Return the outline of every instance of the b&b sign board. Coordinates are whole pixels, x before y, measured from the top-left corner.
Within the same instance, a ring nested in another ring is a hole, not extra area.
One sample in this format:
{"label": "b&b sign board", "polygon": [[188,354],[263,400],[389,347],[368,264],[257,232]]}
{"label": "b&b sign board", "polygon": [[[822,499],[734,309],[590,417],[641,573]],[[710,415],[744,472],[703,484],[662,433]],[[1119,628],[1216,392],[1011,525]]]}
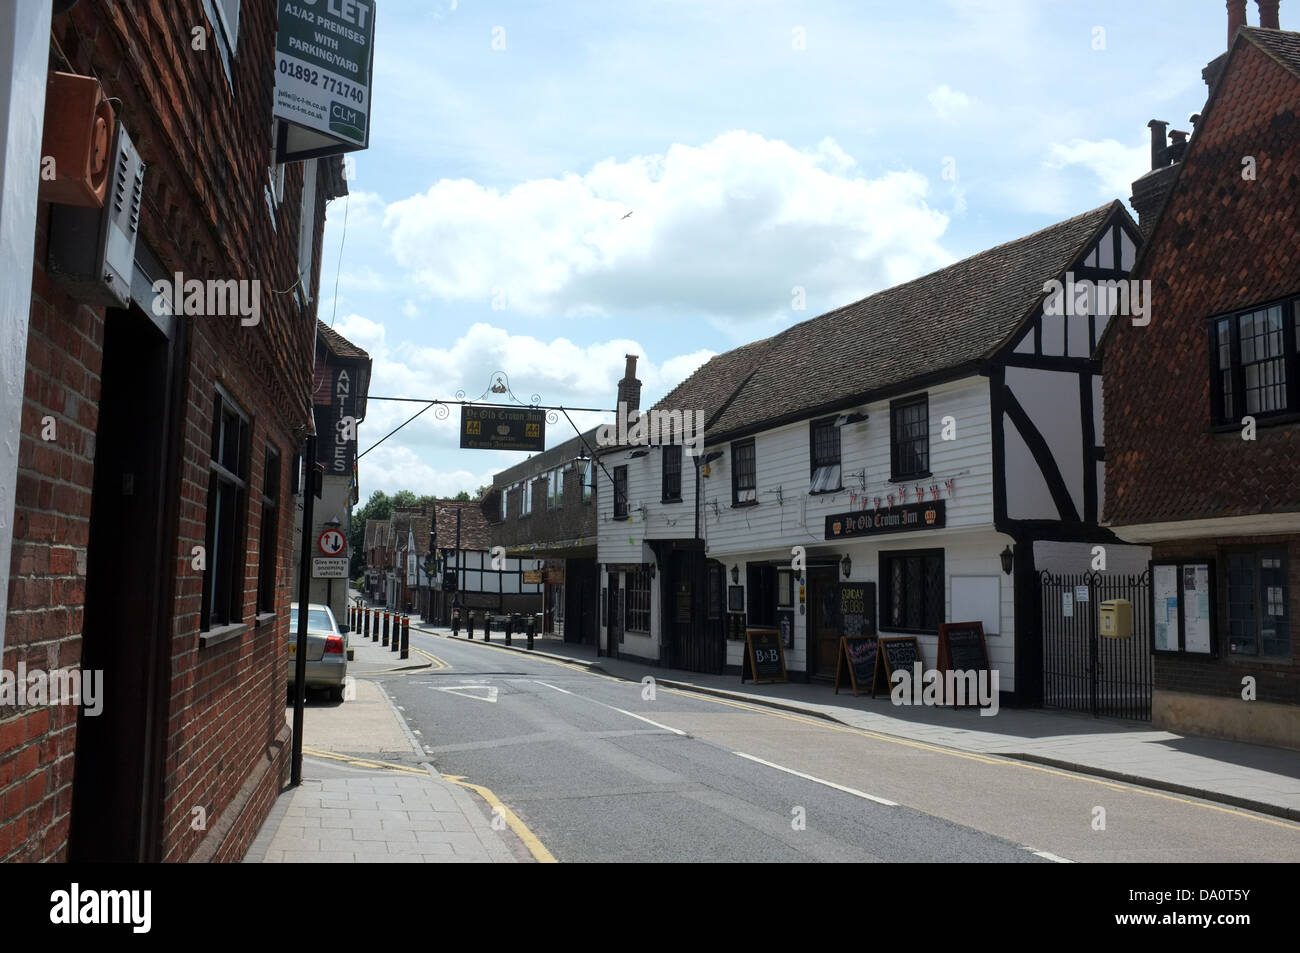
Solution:
{"label": "b&b sign board", "polygon": [[371,109],[370,94],[375,16],[375,0],[278,0],[278,27],[276,44],[274,117],[282,121],[277,138],[277,160],[283,162],[340,154],[368,148]]}
{"label": "b&b sign board", "polygon": [[745,632],[745,642],[742,663],[742,683],[748,679],[756,684],[788,681],[779,628],[768,628],[748,627]]}

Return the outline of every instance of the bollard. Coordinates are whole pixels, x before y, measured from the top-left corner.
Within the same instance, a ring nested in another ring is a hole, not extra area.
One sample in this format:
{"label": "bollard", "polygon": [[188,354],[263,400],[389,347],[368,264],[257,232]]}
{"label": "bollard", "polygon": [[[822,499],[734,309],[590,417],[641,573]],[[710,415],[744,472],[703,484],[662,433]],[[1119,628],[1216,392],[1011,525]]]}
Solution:
{"label": "bollard", "polygon": [[393,619],[393,625],[390,648],[391,652],[396,653],[400,651],[400,636],[403,625],[403,616],[395,612]]}
{"label": "bollard", "polygon": [[409,615],[404,618],[401,632],[400,659],[409,659],[409,628],[410,620]]}
{"label": "bollard", "polygon": [[504,628],[504,641],[506,646],[511,646],[512,644],[513,617],[507,617]]}
{"label": "bollard", "polygon": [[367,634],[372,642],[377,642],[378,638],[378,634],[376,621],[373,609],[369,607],[365,608]]}
{"label": "bollard", "polygon": [[473,640],[474,634],[474,617],[472,613],[468,613],[467,616],[467,637],[469,640]]}
{"label": "bollard", "polygon": [[535,623],[534,618],[530,616],[527,623],[527,648],[531,651],[534,647]]}
{"label": "bollard", "polygon": [[458,610],[453,609],[452,614],[452,628],[453,636],[459,637],[460,618]]}
{"label": "bollard", "polygon": [[484,642],[490,642],[492,622],[491,616],[485,612],[483,618]]}
{"label": "bollard", "polygon": [[389,613],[385,610],[381,612],[381,645],[387,648],[389,641]]}

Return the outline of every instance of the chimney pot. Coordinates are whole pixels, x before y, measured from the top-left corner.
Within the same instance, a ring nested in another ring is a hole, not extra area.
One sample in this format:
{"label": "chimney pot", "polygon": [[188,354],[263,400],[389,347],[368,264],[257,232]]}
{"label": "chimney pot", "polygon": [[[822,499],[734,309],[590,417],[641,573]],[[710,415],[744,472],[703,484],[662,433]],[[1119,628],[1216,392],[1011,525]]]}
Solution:
{"label": "chimney pot", "polygon": [[1261,28],[1279,30],[1279,8],[1280,0],[1257,0]]}
{"label": "chimney pot", "polygon": [[1238,29],[1247,24],[1246,11],[1246,0],[1227,0],[1228,20],[1228,47],[1230,49]]}
{"label": "chimney pot", "polygon": [[1169,122],[1153,119],[1147,124],[1151,131],[1151,169],[1156,170],[1167,164],[1165,157],[1166,143],[1166,132]]}
{"label": "chimney pot", "polygon": [[625,404],[628,412],[639,410],[639,405],[641,390],[641,382],[636,377],[636,371],[637,355],[626,355],[625,377],[619,382],[617,390],[618,402]]}

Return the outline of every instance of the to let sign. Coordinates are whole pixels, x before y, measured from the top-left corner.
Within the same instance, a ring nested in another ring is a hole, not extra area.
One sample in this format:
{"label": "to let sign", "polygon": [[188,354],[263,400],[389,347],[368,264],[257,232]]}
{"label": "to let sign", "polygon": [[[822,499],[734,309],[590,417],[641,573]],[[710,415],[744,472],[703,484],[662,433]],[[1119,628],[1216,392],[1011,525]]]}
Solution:
{"label": "to let sign", "polygon": [[545,411],[526,408],[493,408],[464,406],[461,410],[460,448],[467,449],[517,450],[539,452],[545,450]]}
{"label": "to let sign", "polygon": [[280,161],[338,154],[368,148],[375,9],[374,0],[279,0],[276,48],[274,117],[285,121],[277,145]]}

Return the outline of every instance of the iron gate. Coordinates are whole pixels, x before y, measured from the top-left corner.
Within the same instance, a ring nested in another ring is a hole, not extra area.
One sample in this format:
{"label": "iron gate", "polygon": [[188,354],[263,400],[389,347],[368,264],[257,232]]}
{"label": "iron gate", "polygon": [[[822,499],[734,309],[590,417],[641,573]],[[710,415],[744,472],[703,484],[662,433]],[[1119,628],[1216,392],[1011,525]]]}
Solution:
{"label": "iron gate", "polygon": [[[1043,641],[1045,706],[1133,720],[1151,720],[1152,660],[1150,649],[1149,571],[1136,576],[1107,573],[1057,574],[1041,572],[1039,594]],[[1100,603],[1116,599],[1128,599],[1133,605],[1133,632],[1129,638],[1101,638],[1098,631]],[[1085,589],[1087,601],[1080,599]]]}

